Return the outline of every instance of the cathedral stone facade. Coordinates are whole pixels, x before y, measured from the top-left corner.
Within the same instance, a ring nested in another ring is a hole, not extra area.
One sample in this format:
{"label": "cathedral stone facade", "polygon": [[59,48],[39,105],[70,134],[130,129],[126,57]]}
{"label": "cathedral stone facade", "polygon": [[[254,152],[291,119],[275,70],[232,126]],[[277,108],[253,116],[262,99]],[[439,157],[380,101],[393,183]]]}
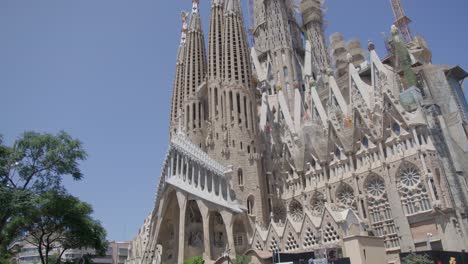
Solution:
{"label": "cathedral stone facade", "polygon": [[240,0],[210,0],[211,11],[207,46],[199,12],[199,0],[193,0],[192,12],[182,14],[182,31],[175,72],[170,123],[170,144],[160,175],[154,208],[132,244],[127,263],[181,263],[190,257],[202,256],[207,263],[221,263],[223,259],[244,255],[253,256],[253,262],[267,263],[273,252],[314,252],[319,255],[329,249],[358,263],[361,248],[370,242],[384,253],[380,263],[399,263],[398,253],[433,249],[437,250],[460,251],[468,248],[468,106],[461,84],[468,74],[461,67],[431,64],[431,51],[422,36],[404,40],[397,27],[392,26],[391,36],[386,43],[389,54],[382,59],[377,54],[373,43],[369,41],[366,53],[356,39],[345,43],[342,34],[331,35],[329,48],[325,40],[322,6],[320,0],[301,0],[296,8],[287,0],[253,0],[253,24],[250,32],[254,45],[249,46]]}

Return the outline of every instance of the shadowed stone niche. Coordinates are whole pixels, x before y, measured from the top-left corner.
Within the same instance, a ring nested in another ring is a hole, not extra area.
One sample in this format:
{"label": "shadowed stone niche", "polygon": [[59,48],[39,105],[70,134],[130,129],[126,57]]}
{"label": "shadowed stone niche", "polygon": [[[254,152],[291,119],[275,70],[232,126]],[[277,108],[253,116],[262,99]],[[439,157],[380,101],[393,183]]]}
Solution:
{"label": "shadowed stone niche", "polygon": [[204,250],[203,235],[203,228],[202,217],[199,208],[195,200],[190,200],[187,204],[186,214],[185,221],[185,250],[185,255],[184,253],[185,258],[190,258],[194,256],[198,256],[203,255]]}

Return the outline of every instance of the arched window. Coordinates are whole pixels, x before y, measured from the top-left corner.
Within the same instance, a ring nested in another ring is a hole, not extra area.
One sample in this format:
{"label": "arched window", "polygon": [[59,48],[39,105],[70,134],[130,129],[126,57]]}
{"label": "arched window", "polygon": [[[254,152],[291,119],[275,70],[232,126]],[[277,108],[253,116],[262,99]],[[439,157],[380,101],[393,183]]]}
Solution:
{"label": "arched window", "polygon": [[395,122],[392,126],[392,128],[393,132],[397,135],[400,135],[401,129],[399,124]]}
{"label": "arched window", "polygon": [[253,215],[254,213],[254,198],[253,196],[249,196],[249,198],[247,200],[247,210],[249,215]]}
{"label": "arched window", "polygon": [[325,207],[326,199],[324,194],[320,192],[316,191],[315,191],[310,201],[310,208],[312,212],[313,215],[317,216],[321,216],[323,211]]}
{"label": "arched window", "polygon": [[362,145],[366,148],[368,148],[369,144],[368,138],[365,136],[362,138]]}
{"label": "arched window", "polygon": [[368,176],[364,185],[367,199],[367,205],[369,216],[369,220],[372,228],[377,236],[384,237],[386,248],[392,248],[399,247],[399,237],[394,223],[389,201],[385,189],[385,183],[382,177],[372,174]]}
{"label": "arched window", "polygon": [[243,186],[244,183],[243,178],[243,172],[241,168],[239,168],[238,171],[238,182],[239,186]]}
{"label": "arched window", "polygon": [[289,205],[288,212],[291,217],[295,222],[299,222],[303,219],[304,215],[304,213],[302,205],[297,200],[293,199],[290,203]]}
{"label": "arched window", "polygon": [[284,78],[287,78],[288,76],[288,69],[285,65],[285,67],[283,67],[283,70]]}
{"label": "arched window", "polygon": [[400,197],[403,207],[403,209],[406,215],[410,215],[431,210],[432,207],[426,187],[421,177],[420,169],[414,165],[410,163],[404,163],[399,170],[399,189]]}

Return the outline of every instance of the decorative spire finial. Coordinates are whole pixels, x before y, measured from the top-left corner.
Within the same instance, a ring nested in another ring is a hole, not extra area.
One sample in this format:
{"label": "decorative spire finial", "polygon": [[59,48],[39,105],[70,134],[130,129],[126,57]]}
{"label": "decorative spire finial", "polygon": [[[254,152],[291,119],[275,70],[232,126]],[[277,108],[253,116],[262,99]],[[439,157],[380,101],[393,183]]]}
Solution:
{"label": "decorative spire finial", "polygon": [[184,44],[186,41],[186,34],[188,29],[187,22],[188,13],[186,11],[182,11],[181,14],[182,25],[181,36],[181,44]]}
{"label": "decorative spire finial", "polygon": [[353,59],[352,55],[349,53],[347,53],[346,58],[347,58],[347,62],[350,63],[352,63]]}
{"label": "decorative spire finial", "polygon": [[199,0],[192,0],[192,13],[198,13]]}
{"label": "decorative spire finial", "polygon": [[375,44],[370,40],[368,40],[368,50],[370,51],[375,50]]}

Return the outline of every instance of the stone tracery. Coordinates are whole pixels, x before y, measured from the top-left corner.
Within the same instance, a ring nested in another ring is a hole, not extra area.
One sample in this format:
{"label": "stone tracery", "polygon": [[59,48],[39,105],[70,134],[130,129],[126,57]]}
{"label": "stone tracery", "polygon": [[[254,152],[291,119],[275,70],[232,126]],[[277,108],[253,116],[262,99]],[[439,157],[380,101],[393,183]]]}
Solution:
{"label": "stone tracery", "polygon": [[366,185],[365,186],[366,191],[368,208],[371,225],[377,236],[383,236],[385,239],[385,246],[388,248],[394,248],[399,246],[399,241],[389,202],[387,195],[385,191],[385,183],[383,179],[379,176],[374,174],[368,176]]}
{"label": "stone tracery", "polygon": [[400,168],[398,172],[399,182],[398,187],[401,201],[405,214],[409,215],[431,210],[432,208],[429,198],[428,192],[424,183],[422,180],[420,170],[416,166],[408,162],[403,164]]}
{"label": "stone tracery", "polygon": [[344,209],[351,208],[355,209],[356,208],[356,204],[354,190],[347,184],[342,183],[338,188],[336,196],[339,207]]}
{"label": "stone tracery", "polygon": [[297,200],[293,199],[290,203],[289,205],[288,212],[292,219],[297,222],[301,221],[304,217],[304,211],[302,205]]}
{"label": "stone tracery", "polygon": [[312,196],[310,203],[310,208],[313,215],[321,215],[324,209],[325,203],[326,203],[326,199],[323,193],[316,191]]}

